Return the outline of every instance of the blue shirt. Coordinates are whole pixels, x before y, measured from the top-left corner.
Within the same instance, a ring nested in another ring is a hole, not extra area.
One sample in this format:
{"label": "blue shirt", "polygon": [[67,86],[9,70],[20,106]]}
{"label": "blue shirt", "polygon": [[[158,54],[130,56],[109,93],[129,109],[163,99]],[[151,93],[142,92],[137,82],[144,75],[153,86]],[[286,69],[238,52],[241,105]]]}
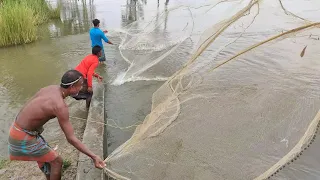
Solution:
{"label": "blue shirt", "polygon": [[108,38],[105,36],[104,32],[99,29],[100,28],[95,27],[93,28],[91,28],[89,34],[90,32],[91,46],[93,47],[97,45],[98,45],[102,48],[103,48],[102,39],[107,43],[108,42]]}

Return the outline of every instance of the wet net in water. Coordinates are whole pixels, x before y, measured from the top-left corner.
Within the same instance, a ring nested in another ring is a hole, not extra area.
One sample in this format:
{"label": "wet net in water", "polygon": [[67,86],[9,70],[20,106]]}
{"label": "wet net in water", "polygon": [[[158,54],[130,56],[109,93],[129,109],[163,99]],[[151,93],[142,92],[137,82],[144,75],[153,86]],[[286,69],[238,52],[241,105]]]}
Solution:
{"label": "wet net in water", "polygon": [[[131,138],[108,156],[105,171],[109,176],[119,179],[271,179],[312,179],[320,176],[320,163],[313,158],[319,157],[316,138],[320,117],[318,111],[320,107],[319,76],[320,60],[319,21],[319,1],[283,0],[260,1],[256,0],[197,1],[197,4],[182,4],[161,15],[158,22],[152,21],[148,24],[131,24],[122,37],[120,48],[122,55],[131,66],[121,77],[122,83],[145,75],[156,76],[162,73],[155,68],[160,62],[169,66],[174,60],[184,62],[178,68],[168,72],[167,80],[153,95],[151,112],[137,128]],[[172,29],[167,30],[165,34],[156,31],[156,27],[165,21],[166,15],[172,12],[177,13],[172,18],[177,17]],[[179,54],[185,42],[191,53]],[[198,42],[195,47],[187,41]]]}

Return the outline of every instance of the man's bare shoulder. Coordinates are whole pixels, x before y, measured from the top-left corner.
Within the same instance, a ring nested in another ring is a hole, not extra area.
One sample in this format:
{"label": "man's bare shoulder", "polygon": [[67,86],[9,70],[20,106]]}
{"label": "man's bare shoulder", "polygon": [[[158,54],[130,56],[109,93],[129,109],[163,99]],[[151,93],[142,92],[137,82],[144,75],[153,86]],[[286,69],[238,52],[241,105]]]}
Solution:
{"label": "man's bare shoulder", "polygon": [[57,109],[61,109],[67,108],[67,105],[66,105],[62,96],[62,93],[59,86],[55,85],[50,85],[52,86],[48,86],[41,89],[39,91],[37,94],[38,97],[41,98],[45,99],[44,102],[47,102],[52,108]]}
{"label": "man's bare shoulder", "polygon": [[55,109],[57,112],[58,113],[62,111],[68,111],[68,107],[66,103],[64,101],[56,100]]}
{"label": "man's bare shoulder", "polygon": [[62,108],[63,110],[65,106],[66,106],[63,99],[61,90],[59,86],[53,86],[48,86],[41,89],[26,103],[19,113],[19,115],[17,119],[20,123],[20,125],[27,129],[35,129],[41,126],[49,120],[58,116]]}

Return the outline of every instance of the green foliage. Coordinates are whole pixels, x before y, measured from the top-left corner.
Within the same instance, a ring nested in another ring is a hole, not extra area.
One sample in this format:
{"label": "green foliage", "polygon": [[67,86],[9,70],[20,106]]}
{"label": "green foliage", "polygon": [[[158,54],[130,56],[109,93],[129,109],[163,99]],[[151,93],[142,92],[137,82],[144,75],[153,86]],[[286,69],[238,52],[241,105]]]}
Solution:
{"label": "green foliage", "polygon": [[63,170],[65,170],[69,167],[71,166],[71,161],[69,160],[63,160]]}
{"label": "green foliage", "polygon": [[9,160],[2,159],[1,161],[0,159],[0,169],[2,169],[6,167],[6,166],[9,162]]}
{"label": "green foliage", "polygon": [[0,47],[13,45],[24,44],[32,42],[37,40],[37,26],[46,22],[52,18],[60,18],[61,5],[54,9],[44,0],[4,0],[0,5]]}

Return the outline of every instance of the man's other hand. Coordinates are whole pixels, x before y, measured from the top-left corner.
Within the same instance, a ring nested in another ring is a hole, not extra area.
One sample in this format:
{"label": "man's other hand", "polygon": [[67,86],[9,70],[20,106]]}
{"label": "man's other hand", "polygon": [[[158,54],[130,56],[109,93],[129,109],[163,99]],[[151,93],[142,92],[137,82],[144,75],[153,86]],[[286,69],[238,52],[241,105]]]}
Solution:
{"label": "man's other hand", "polygon": [[88,87],[87,91],[90,92],[92,92],[92,87]]}
{"label": "man's other hand", "polygon": [[98,82],[101,83],[103,79],[103,77],[99,76],[98,78]]}

